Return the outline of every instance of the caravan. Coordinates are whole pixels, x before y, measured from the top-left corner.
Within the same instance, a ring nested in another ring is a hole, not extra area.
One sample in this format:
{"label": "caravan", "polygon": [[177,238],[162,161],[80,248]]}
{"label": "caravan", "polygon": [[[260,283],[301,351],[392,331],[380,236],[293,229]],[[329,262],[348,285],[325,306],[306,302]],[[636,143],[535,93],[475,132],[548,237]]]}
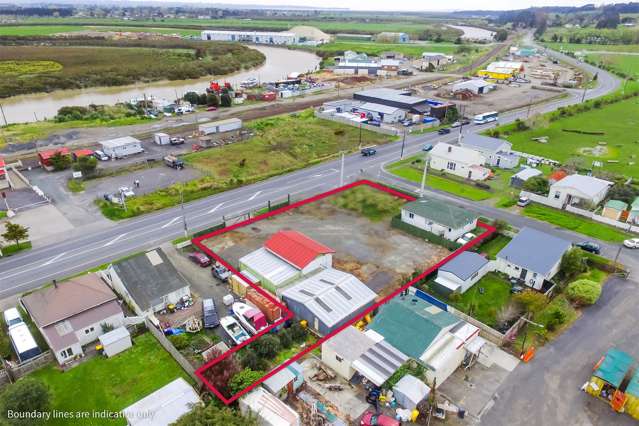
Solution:
{"label": "caravan", "polygon": [[41,350],[36,343],[28,327],[24,322],[21,322],[9,327],[9,334],[13,348],[20,362],[24,362],[41,354]]}

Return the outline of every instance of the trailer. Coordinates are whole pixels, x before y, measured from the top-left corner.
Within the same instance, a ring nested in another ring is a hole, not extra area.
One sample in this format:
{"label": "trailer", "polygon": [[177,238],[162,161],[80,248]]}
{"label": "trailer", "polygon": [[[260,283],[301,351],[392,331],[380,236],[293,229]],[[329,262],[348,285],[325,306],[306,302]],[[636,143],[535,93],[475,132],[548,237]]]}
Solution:
{"label": "trailer", "polygon": [[130,155],[138,154],[144,152],[141,141],[130,136],[123,137],[100,142],[103,152],[111,158],[116,159],[124,158]]}
{"label": "trailer", "polygon": [[41,354],[41,349],[39,348],[28,327],[24,322],[21,322],[9,327],[9,334],[12,346],[20,362],[24,362]]}
{"label": "trailer", "polygon": [[179,170],[184,168],[184,162],[180,159],[172,155],[168,155],[164,157],[164,163],[169,167]]}
{"label": "trailer", "polygon": [[164,133],[154,133],[154,142],[158,145],[166,145],[170,144],[170,137],[168,134]]}
{"label": "trailer", "polygon": [[200,124],[198,128],[200,135],[207,135],[217,133],[221,133],[242,129],[242,120],[237,118],[231,118],[229,119],[212,122]]}

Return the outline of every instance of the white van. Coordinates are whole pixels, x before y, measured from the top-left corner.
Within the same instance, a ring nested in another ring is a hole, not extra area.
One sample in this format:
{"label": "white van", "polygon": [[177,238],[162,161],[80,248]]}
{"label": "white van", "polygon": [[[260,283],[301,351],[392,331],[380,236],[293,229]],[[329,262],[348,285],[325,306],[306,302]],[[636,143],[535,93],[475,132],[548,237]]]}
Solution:
{"label": "white van", "polygon": [[4,320],[7,327],[8,328],[16,324],[23,322],[23,321],[19,312],[17,308],[14,307],[4,311]]}

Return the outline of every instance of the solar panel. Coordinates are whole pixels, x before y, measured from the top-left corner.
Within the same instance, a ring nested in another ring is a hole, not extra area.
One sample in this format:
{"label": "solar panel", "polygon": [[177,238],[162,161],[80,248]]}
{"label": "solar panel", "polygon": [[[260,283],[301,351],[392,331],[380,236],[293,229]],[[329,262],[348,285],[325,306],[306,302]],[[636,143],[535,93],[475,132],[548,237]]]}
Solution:
{"label": "solar panel", "polygon": [[332,312],[332,309],[325,303],[320,299],[318,298],[313,299],[318,303],[318,305],[322,307],[325,311],[329,313]]}
{"label": "solar panel", "polygon": [[320,278],[319,281],[324,283],[327,284],[334,286],[336,284],[323,278]]}
{"label": "solar panel", "polygon": [[347,300],[352,300],[352,297],[347,293],[340,287],[335,287],[335,290],[340,294]]}
{"label": "solar panel", "polygon": [[315,296],[315,293],[313,293],[305,289],[300,289],[299,292],[303,294],[311,297]]}

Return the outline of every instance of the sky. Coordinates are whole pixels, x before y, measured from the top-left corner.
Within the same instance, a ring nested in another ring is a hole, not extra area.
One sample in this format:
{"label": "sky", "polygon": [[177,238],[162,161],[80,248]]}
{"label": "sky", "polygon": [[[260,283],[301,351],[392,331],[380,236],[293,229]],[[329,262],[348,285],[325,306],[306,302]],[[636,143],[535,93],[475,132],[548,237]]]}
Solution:
{"label": "sky", "polygon": [[[447,1],[421,0],[403,0],[399,2],[394,2],[390,0],[323,0],[317,3],[307,0],[221,0],[225,4],[258,4],[264,6],[317,6],[327,8],[347,8],[353,10],[369,10],[418,11],[440,11],[463,10],[502,10],[523,9],[533,6],[580,6],[593,3],[599,5],[602,1],[558,0],[518,0],[513,2],[506,0],[484,0],[480,2],[476,0],[451,0]],[[213,6],[215,2],[207,1],[205,1]],[[190,0],[198,2],[206,2],[202,0]]]}

